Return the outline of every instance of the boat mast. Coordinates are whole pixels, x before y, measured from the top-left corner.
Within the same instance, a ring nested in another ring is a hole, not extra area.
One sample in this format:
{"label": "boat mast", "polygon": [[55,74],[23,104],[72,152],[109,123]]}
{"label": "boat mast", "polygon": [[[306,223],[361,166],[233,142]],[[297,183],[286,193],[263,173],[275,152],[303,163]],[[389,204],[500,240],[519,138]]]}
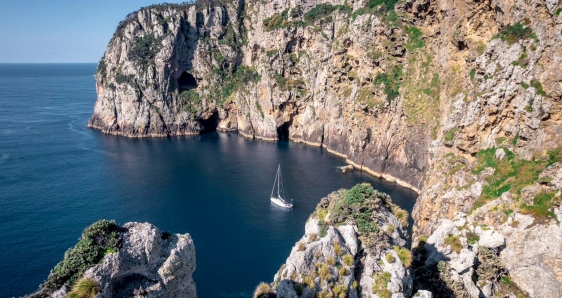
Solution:
{"label": "boat mast", "polygon": [[269,197],[273,198],[273,194],[275,189],[275,187],[278,177],[278,175],[276,175],[273,186],[271,194],[271,196]]}
{"label": "boat mast", "polygon": [[280,171],[280,165],[278,165],[277,178],[278,176],[277,182],[278,180],[278,198],[282,198],[281,197],[279,193],[279,187],[281,178]]}

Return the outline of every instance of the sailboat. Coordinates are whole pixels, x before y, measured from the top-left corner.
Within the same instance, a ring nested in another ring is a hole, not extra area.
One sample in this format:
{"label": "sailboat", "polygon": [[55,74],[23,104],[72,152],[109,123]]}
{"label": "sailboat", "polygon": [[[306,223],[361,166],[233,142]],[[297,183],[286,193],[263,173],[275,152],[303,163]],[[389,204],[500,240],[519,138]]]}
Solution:
{"label": "sailboat", "polygon": [[[281,207],[288,208],[293,208],[292,199],[290,203],[286,201],[285,202],[284,196],[285,196],[281,180],[280,164],[278,168],[270,198],[272,203],[273,203]],[[277,189],[276,195],[274,195],[275,191],[276,187]]]}

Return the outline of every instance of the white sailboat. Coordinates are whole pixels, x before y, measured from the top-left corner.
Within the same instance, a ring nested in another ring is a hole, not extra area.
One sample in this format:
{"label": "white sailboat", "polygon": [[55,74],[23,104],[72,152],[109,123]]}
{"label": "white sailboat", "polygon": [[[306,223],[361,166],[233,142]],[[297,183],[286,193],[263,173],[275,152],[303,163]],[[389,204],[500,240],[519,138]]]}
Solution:
{"label": "white sailboat", "polygon": [[[284,200],[285,196],[281,179],[280,165],[279,164],[278,168],[270,198],[272,203],[273,203],[281,207],[288,208],[293,208],[292,199],[290,203]],[[277,187],[277,192],[275,196],[274,194],[275,190]]]}

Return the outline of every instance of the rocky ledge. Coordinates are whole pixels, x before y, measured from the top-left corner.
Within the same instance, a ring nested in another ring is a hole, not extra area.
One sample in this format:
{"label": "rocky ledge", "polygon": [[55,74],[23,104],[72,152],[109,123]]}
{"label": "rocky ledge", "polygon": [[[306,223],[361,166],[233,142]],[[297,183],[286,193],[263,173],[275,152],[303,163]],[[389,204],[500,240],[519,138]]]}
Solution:
{"label": "rocky ledge", "polygon": [[55,266],[48,278],[37,293],[30,295],[32,297],[51,297],[55,298],[76,297],[95,297],[99,298],[120,297],[197,297],[195,284],[192,275],[196,267],[195,248],[189,234],[178,234],[174,235],[160,230],[149,223],[139,223],[133,222],[118,226],[112,221],[101,220],[93,224],[85,230],[77,245],[66,252],[64,260]]}

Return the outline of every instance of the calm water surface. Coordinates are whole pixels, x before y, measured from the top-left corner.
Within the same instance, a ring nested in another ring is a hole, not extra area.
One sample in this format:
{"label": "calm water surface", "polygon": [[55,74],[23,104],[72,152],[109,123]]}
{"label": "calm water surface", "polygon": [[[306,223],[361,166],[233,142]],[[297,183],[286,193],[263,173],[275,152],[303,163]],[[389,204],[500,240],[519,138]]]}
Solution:
{"label": "calm water surface", "polygon": [[[271,281],[276,271],[285,260],[294,244],[303,234],[305,221],[321,198],[332,191],[366,181],[378,189],[389,193],[395,202],[410,211],[416,198],[413,192],[357,172],[346,174],[339,173],[334,167],[344,165],[343,160],[321,149],[287,142],[273,143],[249,140],[235,134],[210,133],[199,137],[137,140],[104,135],[85,127],[95,102],[94,64],[14,64],[0,64],[0,238],[3,244],[0,259],[0,297],[18,296],[33,292],[45,278],[67,249],[75,244],[86,226],[101,218],[114,219],[121,224],[129,221],[150,222],[162,229],[174,233],[190,233],[196,245],[197,267],[194,275],[199,297],[249,297],[259,281]],[[286,195],[294,200],[295,208],[287,211],[271,205],[269,197],[278,163],[282,166]]]}

